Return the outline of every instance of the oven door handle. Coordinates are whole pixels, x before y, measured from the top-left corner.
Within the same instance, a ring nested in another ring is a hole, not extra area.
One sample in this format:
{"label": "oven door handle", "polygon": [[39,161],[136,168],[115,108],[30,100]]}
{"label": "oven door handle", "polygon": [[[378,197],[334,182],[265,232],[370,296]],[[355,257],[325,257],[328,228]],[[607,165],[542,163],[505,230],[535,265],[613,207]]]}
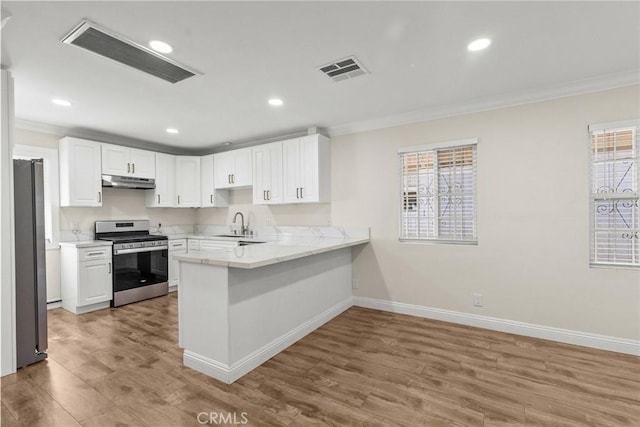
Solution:
{"label": "oven door handle", "polygon": [[116,250],[114,254],[115,256],[120,255],[145,252],[157,251],[166,250],[169,248],[166,246],[158,246],[154,247],[141,248],[129,249],[122,249]]}

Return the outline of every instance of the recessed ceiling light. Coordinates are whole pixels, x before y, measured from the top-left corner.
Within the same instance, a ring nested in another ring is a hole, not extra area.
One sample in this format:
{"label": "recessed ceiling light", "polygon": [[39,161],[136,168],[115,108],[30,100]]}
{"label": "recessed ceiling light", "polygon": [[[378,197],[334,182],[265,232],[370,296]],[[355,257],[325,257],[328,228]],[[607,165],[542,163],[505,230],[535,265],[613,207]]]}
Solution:
{"label": "recessed ceiling light", "polygon": [[479,51],[485,49],[491,44],[491,40],[486,38],[483,38],[475,40],[468,44],[467,49],[470,51]]}
{"label": "recessed ceiling light", "polygon": [[68,101],[63,99],[55,98],[56,99],[52,99],[51,102],[58,106],[69,107],[71,106],[71,102]]}
{"label": "recessed ceiling light", "polygon": [[172,128],[168,128],[167,127],[166,132],[172,134],[177,134],[179,133],[178,129]]}
{"label": "recessed ceiling light", "polygon": [[170,45],[164,42],[157,40],[153,40],[149,42],[149,46],[154,50],[160,53],[171,53],[173,49]]}
{"label": "recessed ceiling light", "polygon": [[277,98],[272,98],[268,100],[268,103],[273,106],[279,106],[283,105],[283,101],[281,99]]}

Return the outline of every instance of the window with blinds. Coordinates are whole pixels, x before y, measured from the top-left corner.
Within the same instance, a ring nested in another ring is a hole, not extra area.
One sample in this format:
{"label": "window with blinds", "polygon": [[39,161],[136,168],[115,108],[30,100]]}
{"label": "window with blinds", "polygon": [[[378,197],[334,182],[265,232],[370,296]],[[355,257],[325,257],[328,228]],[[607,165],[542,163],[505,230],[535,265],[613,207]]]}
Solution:
{"label": "window with blinds", "polygon": [[404,241],[431,241],[449,243],[477,243],[476,216],[476,153],[477,139],[442,144],[403,148],[399,150],[401,173],[400,239]]}
{"label": "window with blinds", "polygon": [[615,125],[590,126],[591,176],[591,221],[591,265],[640,267],[640,242],[639,235],[640,227],[639,192],[640,172],[638,166],[640,160],[639,125],[635,123],[627,126]]}

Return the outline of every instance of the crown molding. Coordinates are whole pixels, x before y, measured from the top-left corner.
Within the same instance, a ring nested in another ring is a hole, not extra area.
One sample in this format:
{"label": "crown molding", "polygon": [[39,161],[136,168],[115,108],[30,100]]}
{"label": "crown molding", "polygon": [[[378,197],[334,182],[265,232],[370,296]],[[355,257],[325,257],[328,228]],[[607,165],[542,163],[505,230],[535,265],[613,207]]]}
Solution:
{"label": "crown molding", "polygon": [[326,128],[328,135],[332,137],[415,123],[423,122],[491,110],[567,97],[640,84],[640,70],[630,70],[587,79],[579,80],[559,85],[534,90],[517,92],[491,97],[479,99],[473,101],[417,110],[395,115],[331,126]]}

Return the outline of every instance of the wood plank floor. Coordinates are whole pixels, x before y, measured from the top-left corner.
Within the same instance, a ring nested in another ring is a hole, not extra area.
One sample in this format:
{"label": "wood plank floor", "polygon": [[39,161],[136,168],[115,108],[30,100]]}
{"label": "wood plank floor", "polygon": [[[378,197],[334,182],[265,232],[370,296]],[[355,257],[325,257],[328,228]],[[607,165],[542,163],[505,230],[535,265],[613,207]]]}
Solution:
{"label": "wood plank floor", "polygon": [[49,359],[1,379],[1,426],[186,426],[231,424],[297,426],[333,425],[338,426],[640,426],[640,358],[362,308],[352,308],[230,386],[181,366],[182,351],[177,345],[177,298],[175,294],[123,307],[77,316],[58,308],[49,312]]}

